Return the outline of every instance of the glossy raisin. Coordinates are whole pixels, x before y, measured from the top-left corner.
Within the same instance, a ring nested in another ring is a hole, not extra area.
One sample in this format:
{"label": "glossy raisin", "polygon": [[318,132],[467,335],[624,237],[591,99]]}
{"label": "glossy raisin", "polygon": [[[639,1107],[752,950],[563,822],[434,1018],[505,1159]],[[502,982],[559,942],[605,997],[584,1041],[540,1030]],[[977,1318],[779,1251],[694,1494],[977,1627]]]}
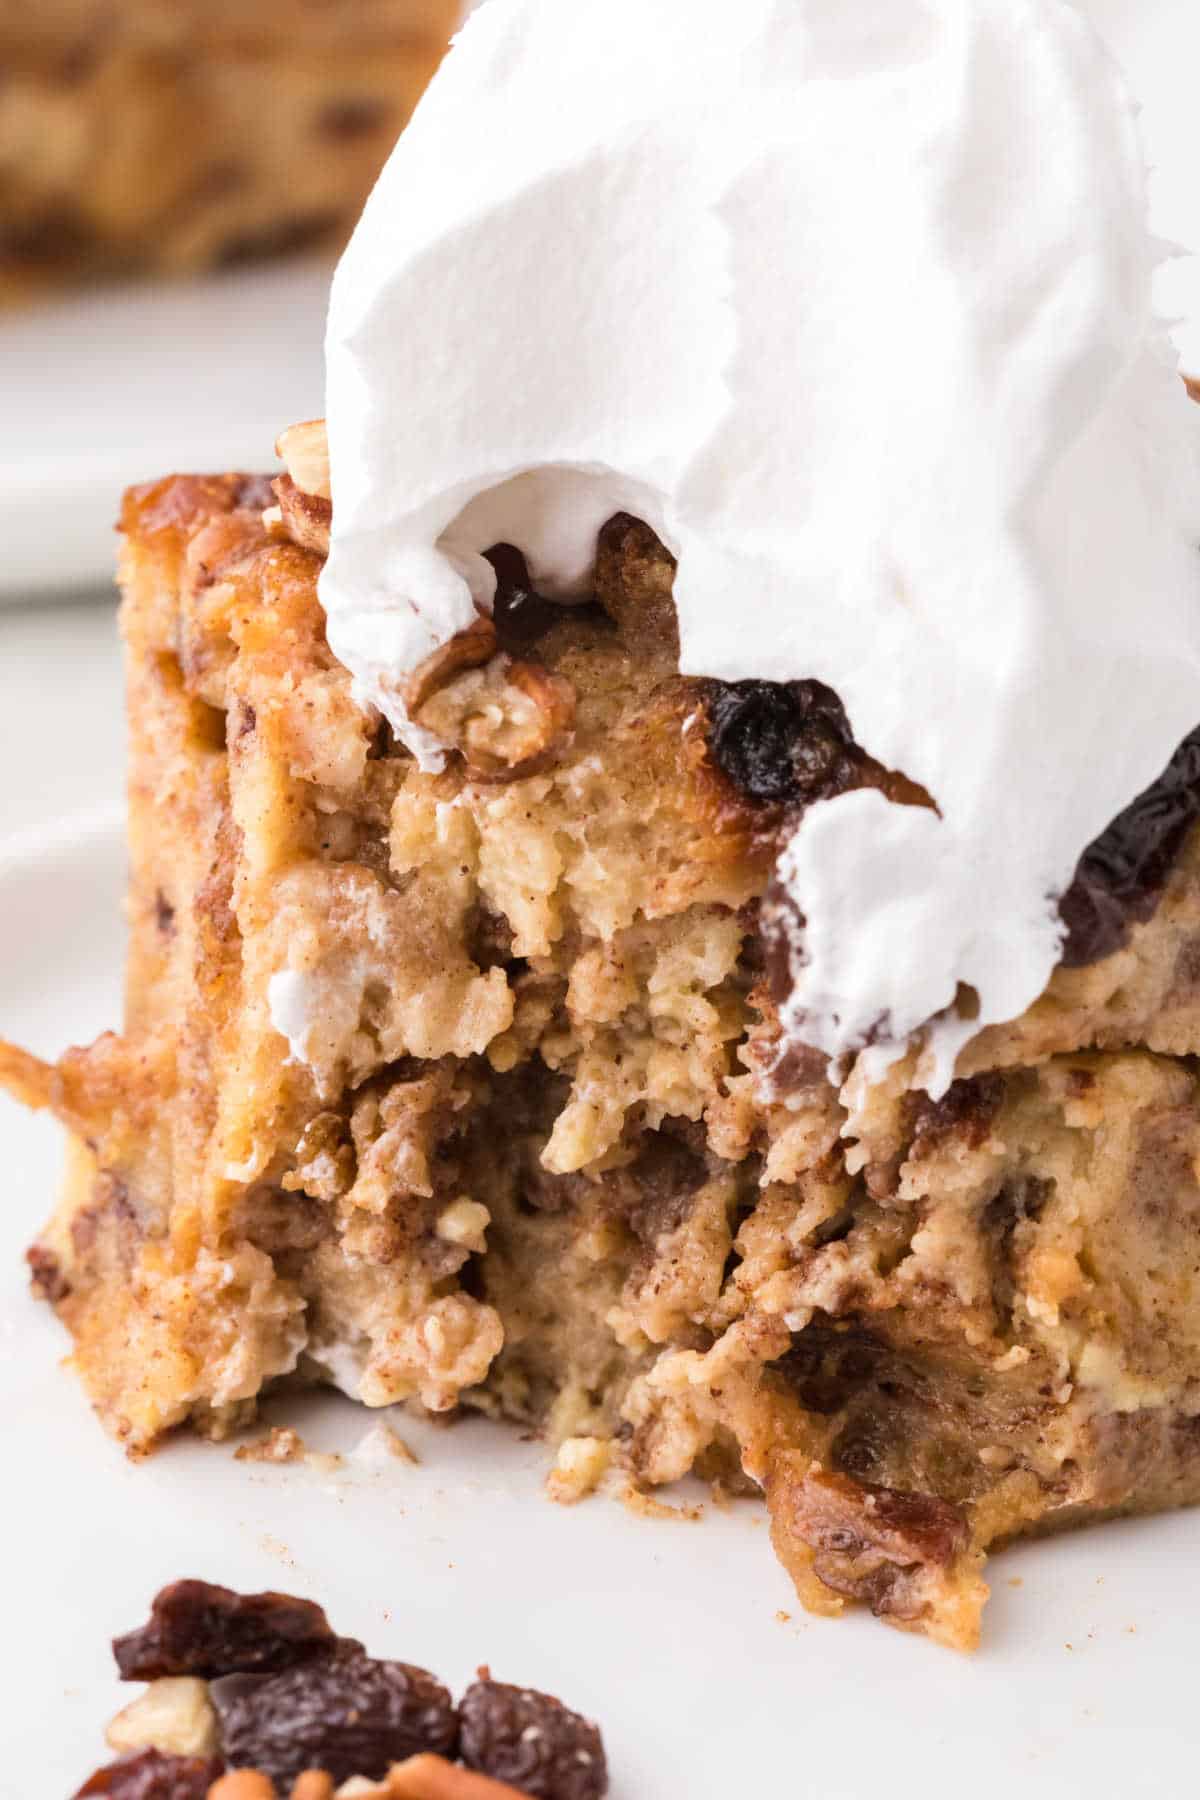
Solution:
{"label": "glossy raisin", "polygon": [[462,1761],[469,1767],[538,1800],[597,1800],[608,1791],[608,1775],[602,1739],[596,1726],[546,1694],[486,1679],[474,1683],[460,1704]]}
{"label": "glossy raisin", "polygon": [[148,1624],[113,1640],[113,1651],[122,1679],[145,1681],[184,1675],[211,1678],[234,1673],[274,1673],[318,1657],[332,1655],[342,1643],[329,1625],[323,1610],[310,1601],[272,1592],[242,1596],[226,1588],[196,1580],[182,1580],[162,1589],[154,1599]]}
{"label": "glossy raisin", "polygon": [[844,790],[849,778],[854,742],[844,710],[834,691],[816,681],[789,682],[745,681],[735,683],[709,682],[705,706],[710,751],[716,763],[746,796],[758,802],[805,804]]}
{"label": "glossy raisin", "polygon": [[75,1800],[84,1800],[84,1796],[107,1795],[112,1800],[206,1800],[209,1788],[223,1774],[225,1765],[219,1759],[180,1757],[149,1749],[122,1758],[96,1771],[78,1791]]}
{"label": "glossy raisin", "polygon": [[1199,727],[1184,740],[1161,777],[1120,814],[1082,855],[1073,884],[1060,900],[1060,913],[1068,929],[1061,960],[1066,967],[1081,967],[1102,959],[1125,945],[1131,925],[1151,916],[1175,861],[1192,826],[1200,819],[1200,731]]}
{"label": "glossy raisin", "polygon": [[458,1719],[450,1694],[430,1673],[411,1665],[371,1659],[355,1648],[269,1676],[231,1676],[214,1683],[210,1693],[219,1721],[223,1751],[231,1766],[260,1768],[283,1789],[305,1769],[321,1768],[337,1783],[355,1775],[381,1779],[392,1763],[423,1752],[452,1754],[458,1738]]}

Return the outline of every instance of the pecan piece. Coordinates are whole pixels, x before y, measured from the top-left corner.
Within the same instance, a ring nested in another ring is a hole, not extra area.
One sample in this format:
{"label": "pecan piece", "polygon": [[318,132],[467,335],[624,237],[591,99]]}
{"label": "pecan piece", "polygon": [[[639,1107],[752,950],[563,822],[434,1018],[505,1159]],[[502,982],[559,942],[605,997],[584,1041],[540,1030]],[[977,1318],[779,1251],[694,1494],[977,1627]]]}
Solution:
{"label": "pecan piece", "polygon": [[[328,498],[303,491],[290,476],[284,475],[271,483],[278,502],[278,522],[288,537],[300,547],[311,551],[323,558],[328,555],[332,520],[332,503]],[[264,514],[264,523],[273,523],[276,515],[273,509]]]}
{"label": "pecan piece", "polygon": [[607,1765],[598,1727],[547,1694],[487,1679],[480,1679],[469,1688],[460,1705],[462,1730],[460,1754],[466,1765],[539,1800],[600,1800],[608,1788]]}
{"label": "pecan piece", "polygon": [[460,751],[472,775],[485,780],[512,780],[543,767],[569,743],[574,722],[576,697],[571,683],[539,663],[512,660],[499,654],[484,667],[469,670],[434,693],[414,716],[447,745]]}
{"label": "pecan piece", "polygon": [[[431,1754],[422,1754],[392,1768],[384,1785],[374,1791],[380,1800],[520,1800],[520,1790]],[[291,1800],[299,1800],[294,1790]]]}
{"label": "pecan piece", "polygon": [[208,1679],[236,1673],[272,1674],[346,1647],[348,1640],[338,1640],[320,1607],[309,1601],[273,1592],[241,1597],[232,1590],[197,1580],[182,1580],[162,1589],[154,1599],[148,1624],[113,1640],[113,1651],[122,1680],[153,1681],[165,1676],[195,1675]]}
{"label": "pecan piece", "polygon": [[329,456],[325,420],[307,421],[290,427],[281,434],[275,445],[276,453],[284,463],[288,476],[301,493],[329,501],[331,497]]}
{"label": "pecan piece", "polygon": [[464,671],[476,668],[491,661],[497,650],[497,633],[492,619],[481,613],[473,623],[435,651],[408,676],[404,689],[404,701],[410,712],[414,714]]}

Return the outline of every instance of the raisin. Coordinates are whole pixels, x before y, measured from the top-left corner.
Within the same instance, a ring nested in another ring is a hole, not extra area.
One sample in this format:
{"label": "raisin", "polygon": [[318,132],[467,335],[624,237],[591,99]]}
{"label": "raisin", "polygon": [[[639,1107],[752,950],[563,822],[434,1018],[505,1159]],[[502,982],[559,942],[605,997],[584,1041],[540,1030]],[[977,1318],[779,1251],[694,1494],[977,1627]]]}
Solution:
{"label": "raisin", "polygon": [[210,1786],[221,1777],[225,1766],[219,1759],[180,1757],[149,1749],[125,1757],[96,1771],[78,1791],[75,1800],[84,1800],[84,1796],[107,1795],[113,1800],[205,1800]]}
{"label": "raisin", "polygon": [[955,1081],[940,1101],[934,1102],[923,1092],[913,1091],[902,1104],[903,1121],[911,1139],[910,1154],[914,1159],[928,1155],[947,1142],[958,1143],[971,1150],[977,1149],[987,1138],[1004,1097],[1003,1077],[992,1074]]}
{"label": "raisin", "polygon": [[165,1676],[189,1675],[208,1678],[237,1673],[275,1673],[312,1659],[333,1654],[343,1642],[333,1632],[322,1609],[310,1601],[272,1592],[242,1597],[229,1589],[197,1580],[182,1580],[162,1589],[153,1601],[149,1623],[113,1641],[113,1651],[122,1680],[150,1681]]}
{"label": "raisin", "polygon": [[595,1725],[562,1705],[557,1699],[538,1692],[486,1679],[478,1681],[468,1689],[460,1707],[462,1730],[460,1753],[464,1764],[539,1800],[597,1800],[608,1791],[607,1767],[601,1736]]}
{"label": "raisin", "polygon": [[1131,925],[1151,917],[1172,866],[1192,826],[1200,819],[1200,731],[1199,727],[1184,740],[1161,777],[1127,807],[1082,855],[1073,883],[1060,900],[1059,911],[1068,929],[1061,958],[1065,967],[1082,967],[1100,960],[1125,945]]}
{"label": "raisin", "polygon": [[853,1479],[830,1470],[812,1470],[791,1493],[787,1528],[811,1549],[813,1573],[834,1592],[869,1605],[876,1615],[911,1620],[920,1617],[928,1603],[929,1573],[949,1568],[969,1545],[969,1529],[963,1511],[931,1495],[905,1492]]}
{"label": "raisin", "polygon": [[833,691],[816,680],[780,683],[753,680],[734,683],[710,682],[706,699],[709,747],[714,760],[745,795],[759,802],[806,804],[842,791],[852,777],[854,742],[842,704]]}
{"label": "raisin", "polygon": [[224,1753],[232,1767],[257,1767],[283,1789],[305,1769],[322,1768],[337,1783],[355,1775],[382,1779],[391,1764],[423,1752],[452,1754],[458,1737],[458,1720],[450,1694],[430,1673],[407,1664],[371,1659],[355,1648],[332,1657],[312,1661],[272,1676],[231,1676],[213,1683],[211,1697],[218,1716]]}
{"label": "raisin", "polygon": [[493,618],[499,643],[506,652],[519,655],[529,649],[563,618],[563,609],[534,591],[524,556],[511,545],[501,544],[486,553],[498,578],[493,611]]}

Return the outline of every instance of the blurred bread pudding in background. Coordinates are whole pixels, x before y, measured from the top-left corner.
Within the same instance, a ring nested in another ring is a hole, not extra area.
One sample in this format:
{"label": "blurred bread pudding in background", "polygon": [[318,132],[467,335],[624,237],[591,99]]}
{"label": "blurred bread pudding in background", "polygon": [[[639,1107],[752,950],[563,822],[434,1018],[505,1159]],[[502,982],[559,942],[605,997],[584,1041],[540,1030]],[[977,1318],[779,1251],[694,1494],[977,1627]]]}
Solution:
{"label": "blurred bread pudding in background", "polygon": [[0,16],[0,296],[12,298],[87,274],[196,270],[318,244],[334,248],[347,236],[374,179],[445,50],[460,13],[457,0],[100,0],[1,0]]}

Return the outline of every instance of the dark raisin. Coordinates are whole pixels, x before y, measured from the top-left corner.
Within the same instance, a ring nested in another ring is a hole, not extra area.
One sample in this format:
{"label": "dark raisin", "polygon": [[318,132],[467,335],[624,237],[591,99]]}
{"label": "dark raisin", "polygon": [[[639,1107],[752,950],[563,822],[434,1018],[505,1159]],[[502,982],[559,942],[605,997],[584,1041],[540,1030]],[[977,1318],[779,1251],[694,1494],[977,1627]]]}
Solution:
{"label": "dark raisin", "polygon": [[562,618],[562,609],[536,592],[533,588],[524,555],[512,546],[504,544],[495,547],[486,554],[498,578],[493,614],[499,645],[508,653],[518,655],[528,650]]}
{"label": "dark raisin", "polygon": [[275,1673],[316,1657],[332,1655],[341,1645],[321,1608],[309,1601],[273,1592],[242,1596],[226,1588],[196,1580],[182,1580],[162,1589],[153,1601],[149,1623],[113,1641],[113,1650],[122,1679],[148,1681],[165,1676],[191,1675],[208,1678],[237,1673]]}
{"label": "dark raisin", "polygon": [[232,1676],[214,1683],[210,1692],[220,1723],[222,1747],[231,1766],[260,1768],[283,1789],[305,1769],[322,1768],[338,1783],[355,1775],[382,1778],[392,1763],[423,1752],[452,1754],[458,1737],[458,1720],[450,1693],[431,1675],[418,1667],[368,1658],[357,1649],[268,1676]]}
{"label": "dark raisin", "polygon": [[706,701],[709,746],[714,760],[745,795],[759,802],[805,804],[841,791],[847,783],[854,742],[844,710],[834,691],[816,681],[789,682],[747,681],[709,684]]}
{"label": "dark raisin", "polygon": [[539,1800],[597,1800],[608,1791],[608,1775],[602,1739],[595,1725],[562,1705],[557,1699],[539,1692],[485,1679],[469,1687],[460,1707],[462,1730],[460,1753],[464,1764]]}
{"label": "dark raisin", "polygon": [[1150,917],[1189,831],[1200,818],[1200,731],[1199,727],[1184,740],[1161,777],[1126,808],[1086,851],[1080,861],[1073,884],[1061,898],[1059,911],[1068,929],[1061,958],[1065,967],[1081,967],[1102,959],[1125,945],[1131,925]]}
{"label": "dark raisin", "polygon": [[148,1749],[126,1757],[97,1770],[76,1793],[75,1800],[84,1800],[84,1796],[107,1795],[113,1800],[205,1800],[210,1786],[221,1777],[225,1766],[219,1759],[179,1757]]}
{"label": "dark raisin", "polygon": [[1004,1098],[1004,1081],[1000,1075],[990,1074],[955,1081],[939,1101],[933,1102],[924,1092],[914,1091],[906,1097],[902,1107],[904,1125],[910,1137],[910,1154],[914,1159],[930,1154],[948,1140],[960,1143],[969,1149],[977,1149],[987,1138]]}

